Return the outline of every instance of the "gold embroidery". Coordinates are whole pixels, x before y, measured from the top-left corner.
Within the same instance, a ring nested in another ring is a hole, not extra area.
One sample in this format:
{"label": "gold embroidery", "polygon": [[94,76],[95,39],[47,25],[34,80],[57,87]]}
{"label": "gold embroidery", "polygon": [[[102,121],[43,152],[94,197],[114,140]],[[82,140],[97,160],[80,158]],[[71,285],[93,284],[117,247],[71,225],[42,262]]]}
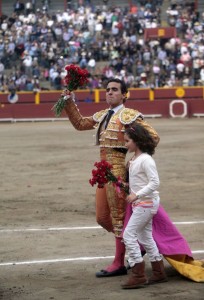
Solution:
{"label": "gold embroidery", "polygon": [[93,118],[95,122],[101,122],[107,113],[108,111],[108,109],[104,110],[97,112],[93,115]]}
{"label": "gold embroidery", "polygon": [[[112,184],[107,184],[106,186],[107,198],[109,205],[111,213],[112,222],[115,236],[120,236],[122,232],[125,214],[126,203],[125,198],[125,193],[122,189],[120,193],[118,193],[115,188]],[[112,150],[114,149],[107,148],[103,148],[100,152],[101,159],[105,159],[106,160],[113,165],[113,169],[112,170],[113,174],[117,177],[120,176],[124,182],[126,177],[125,158],[125,154]]]}
{"label": "gold embroidery", "polygon": [[124,125],[133,123],[138,117],[141,117],[143,120],[143,115],[139,112],[138,111],[133,109],[126,108],[122,110],[119,116],[119,118],[122,124],[124,124]]}

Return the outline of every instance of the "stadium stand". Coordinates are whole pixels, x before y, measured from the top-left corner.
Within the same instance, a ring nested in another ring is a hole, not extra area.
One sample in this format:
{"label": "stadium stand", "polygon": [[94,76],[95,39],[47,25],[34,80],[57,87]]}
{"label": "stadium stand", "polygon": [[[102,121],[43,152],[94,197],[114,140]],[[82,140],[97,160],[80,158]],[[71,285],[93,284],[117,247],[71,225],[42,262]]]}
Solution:
{"label": "stadium stand", "polygon": [[[75,63],[89,70],[90,78],[89,89],[102,88],[106,79],[112,76],[116,76],[125,80],[129,87],[146,88],[184,86],[204,86],[204,14],[202,1],[159,0],[147,1],[95,1],[91,0],[67,1],[43,1],[39,0],[33,1],[13,1],[7,0],[2,3],[2,14],[0,20],[0,91],[4,92],[19,91],[62,90],[65,64]],[[177,33],[169,39],[164,35],[167,27],[175,28]],[[156,29],[157,35],[145,40],[145,32],[150,29]]]}

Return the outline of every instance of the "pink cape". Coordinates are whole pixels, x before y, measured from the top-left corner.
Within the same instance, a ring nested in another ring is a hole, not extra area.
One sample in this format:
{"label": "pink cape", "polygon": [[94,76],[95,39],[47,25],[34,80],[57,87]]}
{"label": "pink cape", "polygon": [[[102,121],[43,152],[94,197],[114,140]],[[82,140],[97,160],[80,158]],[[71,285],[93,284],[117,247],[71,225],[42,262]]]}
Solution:
{"label": "pink cape", "polygon": [[[177,254],[187,255],[192,258],[192,253],[188,244],[184,237],[181,234],[176,227],[172,222],[162,206],[160,205],[157,213],[153,218],[153,237],[161,254],[168,256],[173,255],[179,255]],[[127,204],[126,213],[124,224],[124,230],[132,213],[132,211],[131,204]]]}

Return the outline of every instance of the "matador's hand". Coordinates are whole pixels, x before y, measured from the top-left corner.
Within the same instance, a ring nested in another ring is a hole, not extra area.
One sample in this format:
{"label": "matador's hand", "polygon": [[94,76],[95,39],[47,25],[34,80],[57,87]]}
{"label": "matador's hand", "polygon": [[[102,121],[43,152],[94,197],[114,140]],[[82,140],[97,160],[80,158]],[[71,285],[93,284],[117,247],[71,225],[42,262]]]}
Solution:
{"label": "matador's hand", "polygon": [[64,96],[64,100],[69,100],[70,99],[74,101],[75,101],[75,97],[74,93],[66,89],[64,90],[63,91],[61,95],[63,98]]}

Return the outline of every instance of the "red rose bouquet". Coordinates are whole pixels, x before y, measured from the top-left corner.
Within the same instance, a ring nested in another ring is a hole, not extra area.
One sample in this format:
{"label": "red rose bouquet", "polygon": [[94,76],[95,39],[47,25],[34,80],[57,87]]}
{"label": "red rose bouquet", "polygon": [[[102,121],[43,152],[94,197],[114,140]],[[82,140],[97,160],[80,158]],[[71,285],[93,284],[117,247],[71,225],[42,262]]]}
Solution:
{"label": "red rose bouquet", "polygon": [[78,88],[83,86],[88,83],[88,72],[86,69],[82,69],[79,67],[73,64],[65,66],[65,71],[66,69],[67,73],[64,79],[64,83],[65,87],[68,91],[67,91],[66,95],[62,95],[57,102],[53,107],[52,110],[54,110],[56,116],[59,117],[61,114],[66,104],[66,102],[71,92],[78,89]]}
{"label": "red rose bouquet", "polygon": [[101,162],[95,162],[94,167],[95,165],[96,169],[93,169],[92,172],[92,177],[89,181],[89,182],[93,187],[96,183],[98,187],[99,188],[103,188],[105,185],[106,184],[111,182],[115,187],[118,193],[121,189],[125,191],[128,195],[129,191],[129,190],[127,186],[122,182],[122,178],[118,177],[117,177],[111,172],[112,166],[111,164],[104,160],[99,161]]}

